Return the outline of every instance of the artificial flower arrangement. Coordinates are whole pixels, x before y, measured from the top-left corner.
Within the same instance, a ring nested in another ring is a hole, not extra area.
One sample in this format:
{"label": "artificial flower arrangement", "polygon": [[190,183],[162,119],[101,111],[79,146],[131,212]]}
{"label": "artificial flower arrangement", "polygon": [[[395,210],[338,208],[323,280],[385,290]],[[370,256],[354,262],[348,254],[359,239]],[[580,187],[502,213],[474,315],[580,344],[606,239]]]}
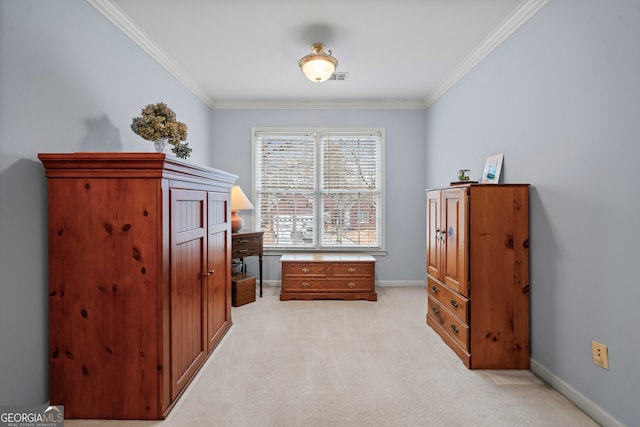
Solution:
{"label": "artificial flower arrangement", "polygon": [[192,150],[188,147],[188,143],[181,143],[181,141],[185,141],[187,136],[187,127],[183,122],[177,121],[175,113],[164,103],[160,102],[155,104],[150,104],[144,107],[141,111],[141,116],[134,117],[131,126],[132,131],[146,140],[155,141],[163,138],[167,138],[167,142],[173,146],[172,150],[179,158],[187,158]]}

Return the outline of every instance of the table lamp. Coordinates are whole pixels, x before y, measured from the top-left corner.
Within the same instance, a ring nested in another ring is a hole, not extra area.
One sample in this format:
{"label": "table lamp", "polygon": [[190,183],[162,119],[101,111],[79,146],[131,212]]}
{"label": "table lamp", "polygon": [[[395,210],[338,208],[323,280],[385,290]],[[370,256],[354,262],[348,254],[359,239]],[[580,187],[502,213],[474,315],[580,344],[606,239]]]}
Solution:
{"label": "table lamp", "polygon": [[238,215],[238,210],[247,210],[254,209],[254,207],[245,194],[239,185],[234,185],[231,190],[231,210],[232,214],[231,221],[231,226],[232,232],[238,232],[242,227],[244,222],[243,218]]}

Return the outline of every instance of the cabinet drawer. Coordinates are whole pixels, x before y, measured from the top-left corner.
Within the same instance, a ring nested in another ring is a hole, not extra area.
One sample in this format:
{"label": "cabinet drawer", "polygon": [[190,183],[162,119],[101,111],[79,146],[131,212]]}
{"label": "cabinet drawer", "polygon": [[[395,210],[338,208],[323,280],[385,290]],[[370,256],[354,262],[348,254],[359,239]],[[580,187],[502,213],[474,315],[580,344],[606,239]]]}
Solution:
{"label": "cabinet drawer", "polygon": [[427,278],[427,288],[429,295],[436,299],[460,320],[464,323],[468,323],[468,299],[465,297],[453,291],[434,280],[430,277]]}
{"label": "cabinet drawer", "polygon": [[340,291],[363,291],[361,290],[374,291],[374,281],[371,279],[344,279],[342,280],[332,280],[330,284],[332,289]]}
{"label": "cabinet drawer", "polygon": [[304,291],[321,290],[325,290],[330,289],[329,282],[321,280],[315,280],[297,277],[295,278],[289,278],[283,279],[282,284],[282,291],[292,292],[293,291]]}
{"label": "cabinet drawer", "polygon": [[369,291],[373,290],[371,280],[319,280],[300,278],[290,278],[283,281],[282,286],[282,290],[287,292],[300,291],[338,291],[342,292],[355,291],[360,291],[365,290]]}
{"label": "cabinet drawer", "polygon": [[248,256],[255,256],[260,254],[262,250],[262,236],[233,236],[232,239],[232,258],[242,258]]}
{"label": "cabinet drawer", "polygon": [[289,276],[325,276],[325,264],[319,263],[283,263],[282,270],[283,278]]}
{"label": "cabinet drawer", "polygon": [[466,324],[461,322],[433,297],[429,294],[428,299],[428,309],[429,315],[433,317],[444,329],[464,350],[469,351],[469,346],[468,340],[469,332],[469,326]]}
{"label": "cabinet drawer", "polygon": [[330,265],[330,269],[332,277],[351,276],[358,276],[373,277],[374,273],[374,265],[369,263],[335,263]]}

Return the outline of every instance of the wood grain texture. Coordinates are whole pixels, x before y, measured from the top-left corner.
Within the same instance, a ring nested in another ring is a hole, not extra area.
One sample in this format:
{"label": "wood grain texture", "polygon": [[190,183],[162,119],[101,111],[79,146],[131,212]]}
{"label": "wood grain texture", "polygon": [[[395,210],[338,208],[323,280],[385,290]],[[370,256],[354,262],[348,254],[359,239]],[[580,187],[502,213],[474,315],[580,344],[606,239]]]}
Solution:
{"label": "wood grain texture", "polygon": [[237,307],[256,301],[256,277],[241,272],[240,274],[232,276],[232,306]]}
{"label": "wood grain texture", "polygon": [[171,198],[171,329],[172,345],[171,396],[174,400],[202,364],[207,350],[204,339],[205,328],[204,263],[206,232],[206,193],[201,191],[177,189],[171,189]]}
{"label": "wood grain texture", "polygon": [[[427,276],[428,304],[433,305],[440,314],[428,313],[427,323],[437,331],[468,367],[475,369],[528,369],[530,364],[529,331],[528,188],[527,184],[493,185],[471,185],[427,191],[427,236],[446,230],[446,239],[427,239]],[[468,347],[461,341],[462,330],[468,327]],[[440,213],[435,208],[437,198],[440,204]],[[428,268],[440,261],[439,268]],[[440,214],[440,221],[433,219]],[[446,323],[456,324],[453,328]]]}
{"label": "wood grain texture", "polygon": [[[87,179],[49,181],[50,207],[49,232],[50,264],[50,387],[52,404],[63,404],[68,401],[78,402],[65,409],[65,415],[70,418],[80,414],[95,418],[105,413],[114,418],[128,416],[149,417],[157,399],[156,377],[158,364],[155,339],[157,335],[156,286],[160,273],[158,269],[156,224],[160,214],[153,199],[156,189],[154,181],[139,179],[114,182],[105,178]],[[95,399],[88,392],[95,384],[102,384],[105,388],[119,390],[111,399]],[[130,301],[150,301],[143,306],[127,303]]]}
{"label": "wood grain texture", "polygon": [[[234,175],[170,159],[158,153],[75,153],[75,154],[39,154],[49,179],[49,237],[50,403],[65,406],[65,418],[160,419],[166,416],[211,349],[206,340],[209,300],[214,300],[226,319],[217,318],[217,323],[230,327],[230,268],[221,268],[218,280],[220,291],[210,295],[203,283],[203,271],[210,263],[229,264],[229,251],[219,251],[208,257],[206,211],[209,196],[227,204]],[[220,234],[230,234],[227,211],[217,229]],[[172,207],[171,195],[177,196]]]}
{"label": "wood grain texture", "polygon": [[213,350],[231,326],[231,285],[229,281],[231,274],[231,232],[229,228],[230,218],[230,201],[225,193],[208,192],[208,236],[207,240],[208,244],[207,277],[206,281],[207,289],[207,339],[209,351]]}

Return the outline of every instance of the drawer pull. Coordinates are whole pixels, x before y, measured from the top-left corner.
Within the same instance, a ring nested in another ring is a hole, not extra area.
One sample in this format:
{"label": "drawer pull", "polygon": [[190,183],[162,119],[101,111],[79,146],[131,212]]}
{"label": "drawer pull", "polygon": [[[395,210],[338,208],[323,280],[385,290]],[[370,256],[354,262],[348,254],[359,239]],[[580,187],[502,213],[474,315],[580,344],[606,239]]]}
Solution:
{"label": "drawer pull", "polygon": [[208,271],[204,274],[205,278],[207,276],[209,276],[214,273],[214,270],[212,269]]}
{"label": "drawer pull", "polygon": [[454,308],[458,308],[458,303],[454,300],[452,300],[454,299],[450,300],[450,305]]}
{"label": "drawer pull", "polygon": [[307,282],[302,282],[301,285],[303,288],[307,288],[309,287],[309,283]]}
{"label": "drawer pull", "polygon": [[438,315],[439,314],[439,310],[436,306],[432,306],[431,309],[432,310],[434,314]]}
{"label": "drawer pull", "polygon": [[348,287],[352,289],[356,287],[356,284],[353,282],[349,282],[347,285]]}
{"label": "drawer pull", "polygon": [[458,334],[459,330],[456,326],[457,325],[451,324],[450,327],[451,331],[456,334]]}
{"label": "drawer pull", "polygon": [[246,239],[242,239],[244,240],[241,240],[238,242],[243,243],[247,243],[250,241]]}
{"label": "drawer pull", "polygon": [[355,273],[356,271],[356,269],[352,267],[348,269],[348,272],[351,273]]}
{"label": "drawer pull", "polygon": [[306,267],[305,267],[301,269],[302,273],[309,273],[310,269]]}
{"label": "drawer pull", "polygon": [[239,253],[240,252],[244,253],[250,251],[247,249],[239,249]]}
{"label": "drawer pull", "polygon": [[431,289],[433,293],[437,294],[438,292],[438,288],[434,285],[432,285]]}

